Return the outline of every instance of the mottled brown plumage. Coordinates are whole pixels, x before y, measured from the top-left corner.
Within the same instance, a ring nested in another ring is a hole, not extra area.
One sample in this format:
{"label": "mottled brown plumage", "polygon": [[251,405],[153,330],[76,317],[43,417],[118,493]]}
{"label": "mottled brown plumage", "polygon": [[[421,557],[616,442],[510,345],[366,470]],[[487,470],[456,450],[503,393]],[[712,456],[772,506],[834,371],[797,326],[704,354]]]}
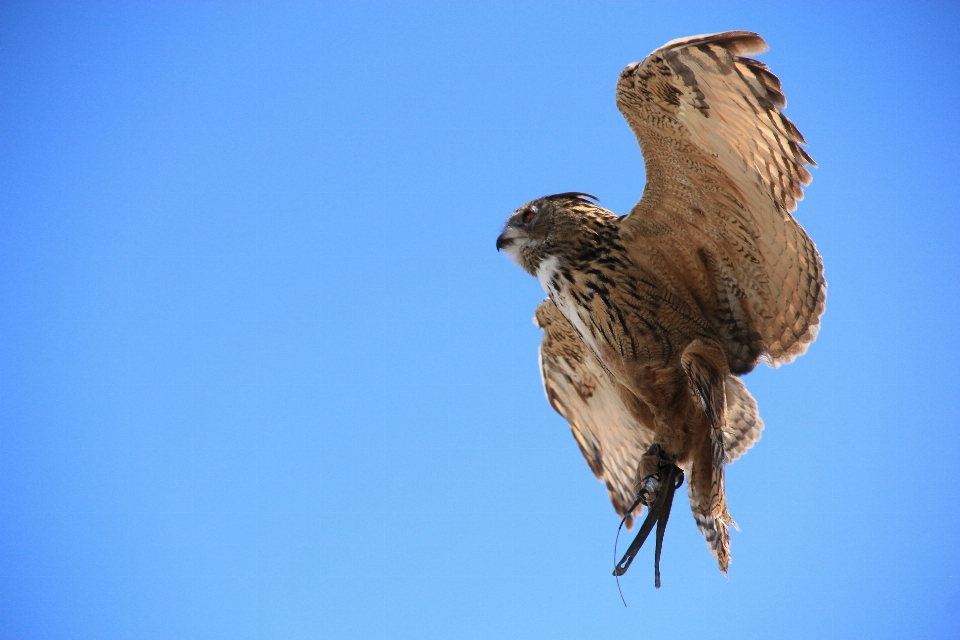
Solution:
{"label": "mottled brown plumage", "polygon": [[791,215],[811,178],[806,166],[812,163],[798,129],[779,111],[786,105],[779,82],[762,63],[741,56],[767,48],[758,34],[729,32],[674,41],[622,71],[617,86],[617,104],[639,141],[648,173],[643,196],[627,217],[620,218],[576,192],[545,197],[524,205],[511,216],[496,244],[539,280],[550,297],[538,307],[535,320],[544,331],[540,365],[549,403],[566,418],[593,472],[606,483],[616,512],[624,515],[637,498],[651,506],[663,490],[662,476],[676,464],[686,475],[692,512],[723,572],[728,569],[730,516],[726,507],[723,468],[758,439],[763,425],[752,398],[737,376],[750,372],[762,358],[774,366],[800,356],[817,335],[826,293],[821,260],[811,240]]}

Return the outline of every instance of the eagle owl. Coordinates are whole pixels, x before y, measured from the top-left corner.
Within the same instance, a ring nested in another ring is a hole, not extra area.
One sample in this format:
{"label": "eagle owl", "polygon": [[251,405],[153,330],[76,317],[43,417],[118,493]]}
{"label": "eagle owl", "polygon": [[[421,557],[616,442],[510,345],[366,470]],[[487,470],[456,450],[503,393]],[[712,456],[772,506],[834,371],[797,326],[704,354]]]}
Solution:
{"label": "eagle owl", "polygon": [[812,177],[806,167],[815,164],[802,146],[806,143],[795,125],[780,111],[787,105],[779,81],[762,62],[743,56],[765,52],[767,44],[754,32],[734,31],[672,41],[622,71],[616,87],[617,105],[638,140],[648,175],[641,200],[622,218],[594,204],[597,198],[581,193],[565,193],[534,200],[512,213],[495,245],[540,282],[548,296],[536,310],[535,323],[544,330],[539,362],[549,404],[569,422],[575,438],[592,471],[606,483],[614,508],[631,526],[633,510],[646,505],[648,517],[613,573],[622,575],[656,524],[655,576],[658,588],[660,549],[675,490],[686,480],[693,516],[724,575],[730,560],[729,526],[736,526],[727,510],[723,469],[759,439],[763,426],[754,400],[739,378],[763,360],[774,366],[794,360],[816,339],[827,293],[821,258],[810,238],[791,214]]}

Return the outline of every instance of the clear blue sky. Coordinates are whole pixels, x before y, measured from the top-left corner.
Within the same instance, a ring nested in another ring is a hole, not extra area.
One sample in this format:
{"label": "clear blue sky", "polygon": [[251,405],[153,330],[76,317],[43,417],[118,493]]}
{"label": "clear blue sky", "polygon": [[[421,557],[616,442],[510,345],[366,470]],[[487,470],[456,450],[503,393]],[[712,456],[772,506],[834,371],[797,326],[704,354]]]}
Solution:
{"label": "clear blue sky", "polygon": [[[418,5],[30,4],[0,6],[0,638],[32,638],[960,638],[960,221],[960,20],[950,4],[691,3]],[[729,506],[738,523],[729,580],[720,575],[681,498],[666,536],[662,590],[652,589],[652,549],[645,549],[623,581],[624,609],[611,576],[616,517],[563,422],[545,402],[535,361],[539,334],[530,322],[540,285],[495,251],[494,241],[507,214],[532,197],[569,190],[592,192],[611,210],[626,213],[642,192],[643,168],[637,144],[613,104],[619,70],[672,38],[729,29],[757,30],[772,47],[762,58],[782,78],[790,109],[820,167],[796,215],[823,252],[830,292],[820,337],[805,357],[776,371],[762,367],[745,379],[767,424],[762,441],[728,471]]]}

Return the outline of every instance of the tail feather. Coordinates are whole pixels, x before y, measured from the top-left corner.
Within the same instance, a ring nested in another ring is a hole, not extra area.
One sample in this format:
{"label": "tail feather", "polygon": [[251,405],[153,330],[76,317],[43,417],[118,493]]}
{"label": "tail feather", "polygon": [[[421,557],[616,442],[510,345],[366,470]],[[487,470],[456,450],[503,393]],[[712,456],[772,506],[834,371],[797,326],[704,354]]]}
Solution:
{"label": "tail feather", "polygon": [[726,420],[723,430],[726,464],[731,463],[742,455],[760,439],[764,425],[759,415],[756,401],[746,388],[741,380],[735,376],[729,375],[725,378]]}
{"label": "tail feather", "polygon": [[697,525],[705,539],[708,548],[718,563],[720,570],[726,576],[731,559],[729,528],[730,524],[736,528],[736,524],[727,513],[719,517],[709,514],[700,513],[694,507],[693,514]]}

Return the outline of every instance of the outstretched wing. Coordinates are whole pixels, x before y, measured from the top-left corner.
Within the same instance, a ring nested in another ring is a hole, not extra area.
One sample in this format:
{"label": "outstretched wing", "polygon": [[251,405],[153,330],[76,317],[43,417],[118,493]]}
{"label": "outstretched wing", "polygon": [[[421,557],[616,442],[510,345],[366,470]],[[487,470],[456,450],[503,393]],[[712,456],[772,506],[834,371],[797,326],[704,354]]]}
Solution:
{"label": "outstretched wing", "polygon": [[[568,421],[577,444],[596,477],[605,483],[616,512],[622,516],[635,500],[634,478],[640,458],[652,442],[652,433],[636,421],[623,405],[614,383],[565,318],[550,299],[545,299],[537,308],[533,321],[544,331],[540,351],[541,374],[547,398],[552,407]],[[627,517],[627,526],[632,527],[632,518]]]}
{"label": "outstretched wing", "polygon": [[821,259],[812,241],[791,215],[811,178],[806,166],[814,163],[801,146],[806,143],[794,124],[781,113],[786,104],[779,80],[761,63],[741,55],[760,53],[768,48],[760,36],[743,30],[674,40],[623,71],[617,84],[617,104],[640,143],[648,175],[642,198],[623,222],[622,233],[630,252],[668,282],[687,292],[723,337],[733,373],[746,373],[764,356],[773,365],[794,360],[815,339],[825,304],[826,290]]}

